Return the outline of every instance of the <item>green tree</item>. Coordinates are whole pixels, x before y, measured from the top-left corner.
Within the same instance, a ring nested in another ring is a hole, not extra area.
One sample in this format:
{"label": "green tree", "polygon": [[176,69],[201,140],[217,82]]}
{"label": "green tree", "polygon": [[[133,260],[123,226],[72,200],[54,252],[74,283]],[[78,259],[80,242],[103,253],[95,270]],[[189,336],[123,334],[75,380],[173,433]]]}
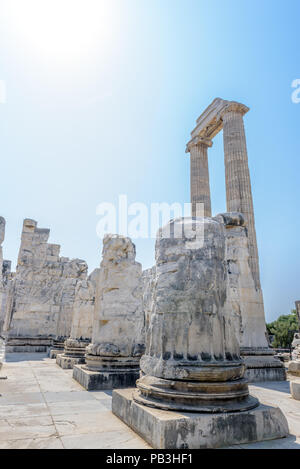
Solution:
{"label": "green tree", "polygon": [[299,331],[299,327],[298,318],[296,312],[296,310],[292,310],[290,315],[282,315],[275,321],[271,323],[267,324],[267,330],[269,334],[274,336],[274,341],[271,345],[275,348],[290,348],[293,340],[294,333]]}

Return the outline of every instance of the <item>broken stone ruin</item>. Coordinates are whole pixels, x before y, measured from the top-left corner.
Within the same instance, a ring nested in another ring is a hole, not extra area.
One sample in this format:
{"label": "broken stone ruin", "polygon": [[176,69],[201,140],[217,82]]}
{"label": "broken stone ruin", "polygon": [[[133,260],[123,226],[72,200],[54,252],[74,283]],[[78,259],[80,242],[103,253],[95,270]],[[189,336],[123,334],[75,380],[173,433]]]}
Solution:
{"label": "broken stone ruin", "polygon": [[86,280],[82,280],[77,283],[75,291],[75,298],[73,306],[73,314],[71,331],[70,336],[64,343],[64,349],[63,354],[58,354],[56,357],[56,363],[64,369],[69,369],[73,368],[75,364],[81,364],[85,363],[85,356],[86,348],[91,341],[92,335],[92,330],[94,315],[95,295],[95,291],[99,274],[99,269],[95,269],[92,273]]}
{"label": "broken stone ruin", "polygon": [[[239,312],[228,306],[228,275],[226,259],[226,227],[223,220],[236,220],[242,218],[235,215],[227,214],[214,218],[194,218],[173,220],[159,231],[156,243],[156,271],[154,285],[154,298],[150,326],[147,333],[146,350],[140,361],[141,374],[134,389],[117,390],[113,392],[112,411],[154,448],[213,448],[254,441],[265,440],[284,437],[289,433],[286,419],[279,408],[260,405],[258,400],[249,394],[248,383],[244,376],[245,366],[240,354],[239,336],[240,318]],[[198,239],[196,235],[198,228],[204,228],[204,239]],[[165,236],[165,233],[184,233],[182,238]]]}
{"label": "broken stone ruin", "polygon": [[[37,222],[29,218],[24,219],[16,270],[12,272],[11,261],[3,259],[2,247],[5,235],[5,220],[0,216],[0,369],[5,355],[13,357],[16,362],[31,362],[24,372],[31,384],[34,361],[42,360],[44,369],[37,372],[35,378],[39,380],[47,368],[59,383],[59,392],[68,381],[68,389],[88,398],[87,409],[92,405],[105,400],[105,422],[112,418],[115,426],[130,427],[144,445],[160,449],[218,448],[279,439],[288,435],[287,405],[282,396],[279,409],[272,400],[264,402],[260,396],[276,382],[288,397],[285,365],[276,356],[267,338],[263,294],[261,286],[254,211],[244,123],[244,115],[250,110],[243,104],[216,98],[198,118],[186,148],[190,156],[190,188],[191,216],[172,219],[158,231],[155,247],[155,265],[143,271],[140,263],[136,261],[136,247],[130,238],[119,234],[104,235],[100,267],[89,273],[86,261],[60,256],[60,245],[49,243],[50,230],[38,227]],[[212,152],[213,138],[223,130],[226,195],[226,212],[212,216],[208,157]],[[300,400],[300,328],[294,337],[292,358],[288,370],[292,398]],[[71,404],[72,412],[76,409],[73,426],[80,412],[80,405]],[[300,300],[296,304],[300,325]],[[255,382],[269,382],[264,386],[255,386]],[[18,381],[13,381],[12,388],[17,387]],[[199,214],[199,202],[204,210]]]}
{"label": "broken stone ruin", "polygon": [[144,316],[142,304],[142,266],[135,261],[136,252],[134,244],[129,238],[118,235],[106,235],[103,240],[102,260],[95,293],[95,307],[93,327],[92,342],[86,349],[86,365],[76,365],[73,370],[73,377],[88,390],[97,389],[111,389],[117,387],[130,386],[134,384],[139,375],[139,366],[140,358],[144,350]]}
{"label": "broken stone ruin", "polygon": [[9,290],[5,307],[5,317],[3,331],[6,341],[6,352],[46,352],[54,340],[67,338],[70,334],[74,299],[76,286],[79,281],[86,278],[87,272],[87,264],[79,259],[70,260],[65,257],[59,257],[60,245],[48,244],[50,229],[37,228],[37,222],[30,219],[24,219],[23,228],[16,272],[8,286]]}

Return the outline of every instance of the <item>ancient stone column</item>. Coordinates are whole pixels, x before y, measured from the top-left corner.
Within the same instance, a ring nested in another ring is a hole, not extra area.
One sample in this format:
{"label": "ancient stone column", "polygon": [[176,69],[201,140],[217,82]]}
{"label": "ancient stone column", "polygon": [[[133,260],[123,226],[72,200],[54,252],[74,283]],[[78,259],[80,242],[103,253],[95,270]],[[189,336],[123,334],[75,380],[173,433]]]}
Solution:
{"label": "ancient stone column", "polygon": [[250,382],[261,381],[274,381],[285,380],[286,376],[284,364],[279,359],[274,357],[274,352],[268,345],[266,328],[264,314],[262,291],[256,288],[249,264],[249,258],[248,233],[242,213],[232,212],[218,215],[216,218],[225,225],[226,251],[225,255],[227,268],[227,307],[229,312],[233,312],[239,317],[240,325],[240,346],[244,361],[247,367],[245,375]]}
{"label": "ancient stone column", "polygon": [[73,314],[71,331],[70,336],[64,343],[64,350],[62,354],[57,354],[56,359],[56,363],[64,369],[72,369],[75,364],[81,364],[85,363],[85,358],[86,348],[91,341],[92,335],[92,329],[94,313],[95,297],[95,290],[99,274],[99,269],[95,269],[86,280],[82,280],[77,283],[75,291],[75,299],[73,307]]}
{"label": "ancient stone column", "polygon": [[[249,395],[248,384],[244,377],[244,365],[240,356],[238,331],[239,323],[238,315],[226,308],[227,275],[225,257],[225,225],[214,218],[191,218],[173,220],[159,231],[156,246],[156,272],[153,308],[146,344],[146,351],[140,361],[141,377],[137,381],[135,390],[118,390],[113,392],[112,411],[156,448],[209,448],[278,437],[287,435],[287,422],[279,409],[259,406],[258,400]],[[182,238],[166,237],[166,233],[177,233],[182,229]]]}
{"label": "ancient stone column", "polygon": [[[293,349],[292,356],[292,360],[289,364],[288,369],[289,374],[300,377],[300,326],[299,328],[299,332],[294,334],[294,338],[292,344]],[[295,302],[296,311],[299,321],[299,325],[300,323],[300,301]],[[298,399],[300,399],[300,384],[298,383],[293,385],[294,386],[293,393],[291,394],[295,394],[295,390],[297,386],[297,391]],[[292,390],[292,383],[291,385],[291,390]]]}
{"label": "ancient stone column", "polygon": [[[209,177],[207,149],[212,146],[212,141],[208,139],[199,137],[195,137],[188,143],[186,151],[190,153],[190,184],[192,211],[192,216],[203,216],[211,217],[211,202]],[[201,213],[201,209],[197,214],[197,204],[204,204],[204,212]]]}
{"label": "ancient stone column", "polygon": [[142,289],[143,293],[142,300],[143,310],[145,322],[145,331],[147,331],[150,324],[152,307],[153,301],[153,293],[154,287],[155,273],[156,267],[154,266],[150,268],[143,271],[142,278]]}
{"label": "ancient stone column", "polygon": [[[0,217],[0,335],[2,330],[4,320],[2,312],[3,311],[2,302],[3,304],[4,288],[3,277],[2,273],[3,267],[3,257],[2,244],[4,240],[5,234],[5,219],[2,217]],[[2,366],[2,364],[1,359],[0,361],[0,370]],[[1,338],[0,336],[0,340],[1,342]]]}
{"label": "ancient stone column", "polygon": [[106,235],[103,240],[103,256],[100,268],[96,289],[92,342],[86,349],[86,365],[75,365],[73,369],[73,377],[88,390],[97,389],[111,389],[115,387],[132,386],[139,375],[139,365],[140,357],[144,350],[144,317],[142,307],[142,266],[135,261],[136,254],[134,245],[129,238],[117,235]]}
{"label": "ancient stone column", "polygon": [[[263,299],[260,282],[259,265],[255,226],[253,204],[245,134],[243,116],[249,109],[245,105],[235,102],[228,102],[219,114],[223,124],[224,150],[227,206],[228,212],[238,212],[243,214],[247,231],[249,254],[248,260],[254,283],[254,287],[257,291],[257,296],[261,299],[255,304],[248,301],[247,321],[244,322],[244,338],[241,344],[241,352],[246,362],[248,370],[247,375],[250,381],[257,381],[285,379],[284,369],[279,367],[272,351],[269,346],[266,336],[265,317]],[[265,324],[262,330],[256,335],[258,324]],[[261,336],[263,331],[265,337]],[[244,340],[247,335],[248,339]]]}
{"label": "ancient stone column", "polygon": [[260,288],[259,264],[254,217],[253,202],[247,152],[246,139],[244,127],[243,116],[249,109],[244,105],[239,103],[231,102],[222,110],[221,115],[223,122],[224,154],[225,162],[226,195],[227,207],[228,212],[241,212],[245,218],[246,224],[248,231],[248,237],[250,257],[249,261],[256,288]]}

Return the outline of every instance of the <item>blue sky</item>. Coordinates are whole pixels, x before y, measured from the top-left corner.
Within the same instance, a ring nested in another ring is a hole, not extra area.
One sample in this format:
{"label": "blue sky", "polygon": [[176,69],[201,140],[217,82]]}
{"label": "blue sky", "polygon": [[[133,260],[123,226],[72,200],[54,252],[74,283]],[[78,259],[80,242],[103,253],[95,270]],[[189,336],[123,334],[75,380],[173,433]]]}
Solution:
{"label": "blue sky", "polygon": [[[37,219],[39,226],[51,228],[50,241],[61,244],[61,255],[86,259],[91,270],[99,265],[101,258],[101,241],[96,234],[96,206],[102,202],[116,202],[119,194],[127,194],[129,202],[189,202],[189,157],[185,153],[185,145],[198,116],[215,97],[240,101],[251,107],[245,121],[255,212],[262,281],[267,321],[289,312],[300,295],[299,275],[300,261],[299,233],[300,105],[291,101],[291,82],[300,77],[299,58],[299,0],[285,2],[228,0],[224,1],[180,0],[99,0],[94,13],[92,0],[76,1],[77,18],[64,8],[65,23],[57,25],[57,8],[46,21],[40,8],[34,9],[34,0],[28,0],[31,7],[21,11],[16,0],[1,0],[0,5],[0,79],[6,83],[6,103],[0,105],[1,179],[0,214],[6,218],[7,226],[3,257],[16,261],[23,218]],[[213,213],[226,211],[222,137],[221,133],[215,139],[209,157]],[[146,269],[154,263],[154,240],[135,240],[138,259]],[[90,8],[91,15],[86,18],[85,8]],[[83,27],[77,20],[82,17]]]}

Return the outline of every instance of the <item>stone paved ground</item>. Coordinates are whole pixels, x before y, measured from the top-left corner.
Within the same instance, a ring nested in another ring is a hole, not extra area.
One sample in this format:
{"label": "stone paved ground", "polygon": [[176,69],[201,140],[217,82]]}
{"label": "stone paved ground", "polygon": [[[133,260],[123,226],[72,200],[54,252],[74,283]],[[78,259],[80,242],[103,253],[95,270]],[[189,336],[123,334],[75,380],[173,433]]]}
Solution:
{"label": "stone paved ground", "polygon": [[111,412],[111,392],[88,392],[72,379],[72,370],[63,370],[44,354],[9,354],[0,372],[2,376],[7,374],[8,380],[0,380],[0,445],[0,449],[9,448],[101,448],[105,449],[122,448],[150,448],[145,442],[116,417]]}
{"label": "stone paved ground", "polygon": [[[64,370],[57,366],[54,360],[47,358],[45,354],[9,354],[0,373],[0,376],[8,376],[7,380],[0,379],[0,449],[9,448],[91,448],[115,449],[150,448],[147,444],[111,413],[111,392],[88,392],[72,379],[72,370]],[[248,445],[237,446],[233,448],[295,448],[300,449],[300,401],[293,400],[289,395],[289,382],[278,382],[276,383],[264,383],[251,387],[251,392],[259,397],[263,403],[280,406],[289,421],[291,436],[285,439]],[[0,347],[0,357],[4,349]]]}

